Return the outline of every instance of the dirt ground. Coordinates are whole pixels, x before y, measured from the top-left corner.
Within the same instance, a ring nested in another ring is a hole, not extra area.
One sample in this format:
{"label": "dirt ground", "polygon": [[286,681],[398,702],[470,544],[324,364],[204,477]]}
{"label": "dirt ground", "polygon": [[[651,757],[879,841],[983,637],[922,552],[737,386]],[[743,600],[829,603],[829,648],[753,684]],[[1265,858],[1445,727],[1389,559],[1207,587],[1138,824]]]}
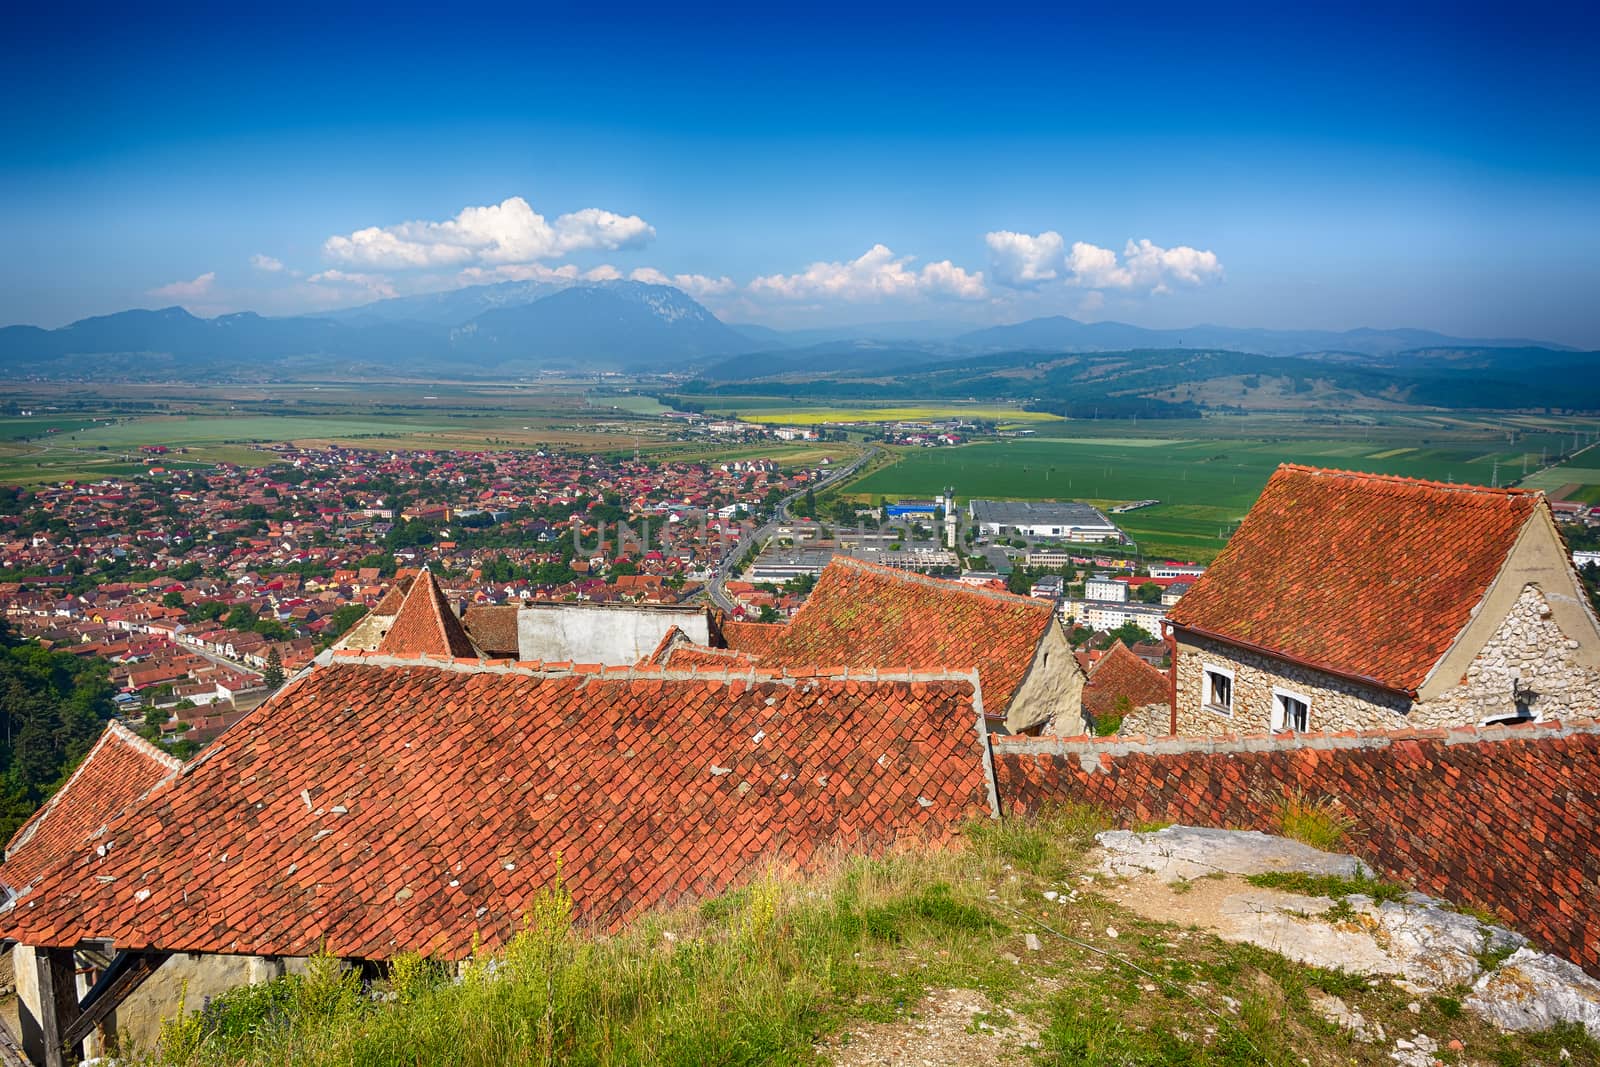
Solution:
{"label": "dirt ground", "polygon": [[955,1067],[959,1065],[1028,1062],[1038,1040],[1038,1030],[1026,1018],[995,1005],[980,992],[967,989],[937,990],[922,1001],[909,1021],[858,1025],[817,1049],[839,1067]]}

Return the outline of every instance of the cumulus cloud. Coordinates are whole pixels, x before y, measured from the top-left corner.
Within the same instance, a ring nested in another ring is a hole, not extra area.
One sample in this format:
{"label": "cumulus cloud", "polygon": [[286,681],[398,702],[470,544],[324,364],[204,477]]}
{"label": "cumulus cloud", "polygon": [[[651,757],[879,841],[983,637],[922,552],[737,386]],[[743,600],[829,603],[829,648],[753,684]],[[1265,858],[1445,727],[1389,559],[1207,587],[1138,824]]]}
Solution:
{"label": "cumulus cloud", "polygon": [[990,254],[992,272],[997,282],[1010,288],[1033,288],[1043,283],[1057,279],[1064,269],[1064,239],[1055,230],[1033,235],[1002,230],[988,233],[985,238]]}
{"label": "cumulus cloud", "polygon": [[189,281],[177,281],[149,290],[149,295],[159,298],[181,301],[191,301],[200,299],[209,294],[215,281],[215,272],[206,272]]}
{"label": "cumulus cloud", "polygon": [[1219,280],[1222,275],[1222,266],[1215,253],[1186,246],[1162,248],[1147,240],[1128,241],[1124,254],[1124,265],[1132,276],[1134,287],[1151,286],[1154,292],[1165,292],[1175,285],[1197,287]]}
{"label": "cumulus cloud", "polygon": [[1107,289],[1164,294],[1179,286],[1198,287],[1221,280],[1223,267],[1215,253],[1186,246],[1163,248],[1146,239],[1128,241],[1122,253],[1082,241],[1073,242],[1069,250],[1060,234],[1053,231],[1032,235],[999,230],[986,235],[995,280],[1011,288],[1032,289],[1059,278],[1067,284],[1088,289]]}
{"label": "cumulus cloud", "polygon": [[947,260],[926,265],[919,271],[910,267],[913,256],[897,256],[883,244],[877,244],[857,259],[845,262],[815,262],[802,273],[788,275],[778,274],[757,277],[747,287],[753,295],[795,300],[819,298],[858,302],[926,295],[965,299],[978,299],[988,295],[982,272],[970,273]]}
{"label": "cumulus cloud", "polygon": [[388,270],[471,265],[525,264],[586,250],[612,250],[642,246],[656,236],[654,228],[637,216],[624,216],[591,207],[548,220],[519,195],[495,205],[466,207],[448,221],[412,221],[386,227],[370,227],[325,240],[323,254],[334,263]]}
{"label": "cumulus cloud", "polygon": [[263,254],[255,254],[250,257],[250,264],[258,270],[270,273],[277,273],[284,271],[284,264],[274,257]]}
{"label": "cumulus cloud", "polygon": [[674,286],[696,298],[704,298],[725,295],[737,288],[736,283],[726,276],[715,278],[700,274],[682,273],[670,276],[655,268],[645,267],[633,270],[629,275],[630,280],[649,284]]}

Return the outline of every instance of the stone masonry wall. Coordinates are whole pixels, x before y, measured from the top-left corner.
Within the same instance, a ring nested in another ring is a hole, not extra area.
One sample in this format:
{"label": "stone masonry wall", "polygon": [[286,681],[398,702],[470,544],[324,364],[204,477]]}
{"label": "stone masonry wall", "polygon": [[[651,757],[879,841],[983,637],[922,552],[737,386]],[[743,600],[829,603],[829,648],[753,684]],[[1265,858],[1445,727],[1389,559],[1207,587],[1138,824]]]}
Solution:
{"label": "stone masonry wall", "polygon": [[1535,585],[1525,586],[1515,606],[1472,663],[1463,682],[1435,699],[1423,701],[1416,709],[1431,718],[1475,724],[1487,718],[1512,714],[1522,707],[1541,718],[1567,718],[1600,714],[1600,672],[1580,665],[1576,660],[1579,643],[1559,630],[1547,599]]}
{"label": "stone masonry wall", "polygon": [[[1269,730],[1271,722],[1272,689],[1276,686],[1310,697],[1309,725],[1312,731],[1397,729],[1409,725],[1444,725],[1453,709],[1440,708],[1435,718],[1407,714],[1409,701],[1378,689],[1185,633],[1178,642],[1177,734],[1202,736]],[[1234,671],[1232,715],[1227,717],[1202,706],[1202,674],[1206,663]]]}
{"label": "stone masonry wall", "polygon": [[[1530,583],[1482,651],[1474,659],[1461,683],[1441,695],[1413,703],[1380,689],[1185,633],[1178,645],[1178,734],[1190,736],[1269,730],[1274,686],[1310,696],[1310,728],[1314,731],[1369,730],[1474,725],[1489,718],[1517,716],[1520,702],[1526,713],[1547,719],[1600,714],[1600,672],[1577,663],[1578,642],[1559,630],[1543,593]],[[1233,715],[1227,717],[1202,706],[1202,673],[1207,662],[1234,671]]]}
{"label": "stone masonry wall", "polygon": [[1124,825],[1153,821],[1276,831],[1275,805],[1291,790],[1337,799],[1358,827],[1347,846],[1384,874],[1446,899],[1487,909],[1547,948],[1600,977],[1600,775],[1600,723],[1592,721],[1409,731],[1212,738],[993,738],[996,785],[1004,815],[1025,814],[1053,802],[1076,801],[1103,806]]}

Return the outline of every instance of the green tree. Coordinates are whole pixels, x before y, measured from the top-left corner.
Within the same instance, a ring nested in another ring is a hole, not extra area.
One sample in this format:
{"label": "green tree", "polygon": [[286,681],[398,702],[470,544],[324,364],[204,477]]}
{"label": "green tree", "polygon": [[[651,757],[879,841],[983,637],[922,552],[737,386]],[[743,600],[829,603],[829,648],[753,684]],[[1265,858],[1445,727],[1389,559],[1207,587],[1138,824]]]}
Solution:
{"label": "green tree", "polygon": [[0,772],[0,837],[8,838],[88,751],[113,713],[106,662],[46,650],[35,641],[16,639],[0,619]]}
{"label": "green tree", "polygon": [[171,608],[184,608],[184,601],[181,592],[174,590],[164,594],[162,598],[162,603],[164,607]]}
{"label": "green tree", "polygon": [[275,691],[283,685],[285,678],[282,660],[277,648],[273,647],[269,650],[263,674],[263,682],[270,691]]}

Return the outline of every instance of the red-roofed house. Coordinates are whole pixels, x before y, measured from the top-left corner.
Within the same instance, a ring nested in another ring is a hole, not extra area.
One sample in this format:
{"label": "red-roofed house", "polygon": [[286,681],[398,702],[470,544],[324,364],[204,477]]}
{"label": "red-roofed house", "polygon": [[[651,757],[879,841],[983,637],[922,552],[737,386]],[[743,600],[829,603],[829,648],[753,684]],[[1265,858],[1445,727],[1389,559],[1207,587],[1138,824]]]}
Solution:
{"label": "red-roofed house", "polygon": [[1282,730],[1380,729],[1580,716],[1600,713],[1600,630],[1542,494],[1285,465],[1279,468],[1222,554],[1169,615],[1174,637],[1175,732],[1206,734]]}
{"label": "red-roofed house", "polygon": [[[1083,696],[1084,710],[1097,723],[1110,718],[1131,715],[1140,709],[1158,705],[1162,715],[1168,715],[1169,684],[1165,674],[1151,666],[1118,640],[1094,664],[1089,673]],[[1134,724],[1124,717],[1122,732],[1132,732]],[[1158,729],[1163,733],[1167,725],[1163,722]]]}
{"label": "red-roofed house", "polygon": [[836,555],[801,608],[787,625],[724,625],[723,634],[729,647],[750,656],[763,667],[802,668],[832,667],[978,671],[986,715],[1013,733],[1040,730],[1069,735],[1083,734],[1082,691],[1085,679],[1050,602],[975,587]]}

